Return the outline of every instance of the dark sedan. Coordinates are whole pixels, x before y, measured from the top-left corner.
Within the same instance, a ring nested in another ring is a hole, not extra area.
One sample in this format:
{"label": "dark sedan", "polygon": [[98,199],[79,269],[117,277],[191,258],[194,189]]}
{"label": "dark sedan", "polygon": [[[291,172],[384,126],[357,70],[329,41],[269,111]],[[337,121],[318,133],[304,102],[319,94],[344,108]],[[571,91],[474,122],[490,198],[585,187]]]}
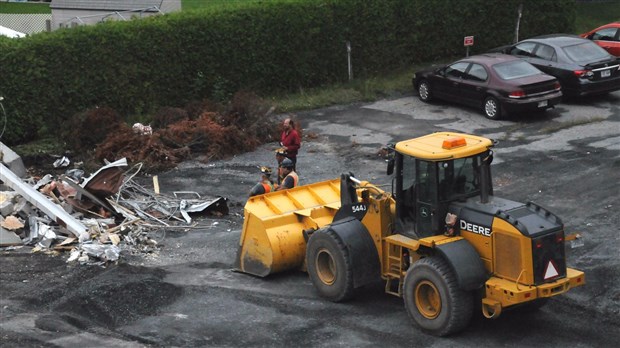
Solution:
{"label": "dark sedan", "polygon": [[507,114],[536,110],[544,110],[557,104],[561,99],[562,93],[557,79],[542,72],[530,64],[518,58],[502,54],[495,53],[472,56],[439,68],[416,72],[413,79],[413,85],[421,101],[428,102],[434,98],[442,99],[480,108],[488,119],[498,120]]}
{"label": "dark sedan", "polygon": [[569,96],[581,96],[608,93],[620,89],[620,59],[612,55],[591,41],[577,36],[562,34],[541,36],[525,40],[513,45],[501,47],[493,51],[505,53],[518,57],[530,63],[546,73],[555,76],[560,81],[564,95]]}

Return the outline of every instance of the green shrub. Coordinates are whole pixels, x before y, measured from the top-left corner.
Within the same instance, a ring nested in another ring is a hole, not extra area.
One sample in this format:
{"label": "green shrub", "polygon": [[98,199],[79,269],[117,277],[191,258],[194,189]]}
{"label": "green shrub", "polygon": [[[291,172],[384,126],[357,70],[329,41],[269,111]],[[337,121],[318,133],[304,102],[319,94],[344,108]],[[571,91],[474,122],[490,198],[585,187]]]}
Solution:
{"label": "green shrub", "polygon": [[9,143],[22,141],[41,133],[52,132],[80,112],[97,107],[111,107],[125,119],[150,114],[164,106],[177,107],[206,99],[228,101],[238,90],[249,90],[264,95],[345,82],[348,78],[346,42],[350,42],[353,73],[356,77],[374,76],[423,62],[464,54],[463,36],[474,35],[476,39],[473,53],[512,42],[519,3],[524,5],[520,38],[554,32],[572,32],[575,14],[573,0],[510,0],[490,3],[486,0],[323,0],[252,2],[243,6],[224,6],[124,22],[111,22],[38,34],[18,40],[0,40],[0,92],[6,99],[4,104],[12,115],[9,119],[10,131],[2,139]]}

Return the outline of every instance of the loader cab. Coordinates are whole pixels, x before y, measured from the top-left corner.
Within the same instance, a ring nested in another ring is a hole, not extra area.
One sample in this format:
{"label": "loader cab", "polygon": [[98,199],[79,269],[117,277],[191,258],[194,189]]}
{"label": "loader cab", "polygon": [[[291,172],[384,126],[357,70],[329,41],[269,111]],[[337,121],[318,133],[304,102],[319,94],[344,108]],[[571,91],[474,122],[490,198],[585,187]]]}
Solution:
{"label": "loader cab", "polygon": [[421,238],[444,233],[445,218],[451,203],[455,201],[462,201],[478,196],[482,202],[492,193],[489,167],[492,156],[491,150],[492,142],[486,138],[450,133],[436,133],[423,137],[401,142],[395,145],[394,164],[395,172],[393,193],[396,198],[397,232],[413,238]]}

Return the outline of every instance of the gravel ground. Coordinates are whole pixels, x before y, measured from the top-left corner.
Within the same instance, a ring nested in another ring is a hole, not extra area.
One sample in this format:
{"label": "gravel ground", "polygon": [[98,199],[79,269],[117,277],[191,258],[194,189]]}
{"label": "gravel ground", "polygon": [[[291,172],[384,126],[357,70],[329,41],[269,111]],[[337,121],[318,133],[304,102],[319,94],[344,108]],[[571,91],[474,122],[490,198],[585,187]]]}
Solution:
{"label": "gravel ground", "polygon": [[[305,273],[287,272],[262,279],[232,271],[242,224],[242,210],[249,191],[258,177],[256,166],[273,165],[275,144],[267,144],[254,151],[223,161],[204,163],[199,160],[184,162],[172,171],[158,174],[162,192],[191,190],[203,195],[220,195],[229,198],[230,215],[199,220],[200,228],[168,231],[158,252],[149,254],[122,254],[119,263],[104,267],[65,264],[68,254],[55,255],[33,254],[25,249],[0,252],[0,341],[4,347],[186,347],[203,346],[302,347],[447,346],[590,347],[615,346],[620,339],[617,320],[620,315],[620,239],[618,235],[620,195],[620,91],[588,101],[574,101],[547,112],[498,122],[486,120],[478,111],[446,104],[424,104],[411,97],[309,111],[297,115],[306,135],[298,163],[301,184],[338,177],[344,171],[390,188],[390,178],[385,175],[385,162],[377,153],[384,144],[438,131],[453,130],[487,136],[498,140],[493,168],[495,195],[518,201],[534,201],[561,216],[568,232],[581,232],[585,246],[567,250],[568,265],[586,272],[587,284],[550,301],[548,305],[535,313],[507,312],[496,320],[475,319],[465,332],[446,338],[428,337],[410,323],[401,299],[383,293],[383,283],[364,287],[352,302],[333,304],[319,298]],[[142,177],[143,184],[149,184],[151,177]]]}

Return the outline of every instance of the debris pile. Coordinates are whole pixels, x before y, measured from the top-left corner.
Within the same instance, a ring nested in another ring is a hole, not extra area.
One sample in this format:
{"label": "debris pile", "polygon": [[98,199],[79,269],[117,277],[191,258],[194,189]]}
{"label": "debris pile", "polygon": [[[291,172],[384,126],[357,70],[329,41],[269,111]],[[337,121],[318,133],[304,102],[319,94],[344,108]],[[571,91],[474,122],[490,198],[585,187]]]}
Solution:
{"label": "debris pile", "polygon": [[124,158],[107,164],[88,177],[80,169],[70,169],[57,177],[48,174],[36,181],[31,178],[24,181],[3,164],[0,164],[0,180],[6,186],[0,192],[0,246],[9,249],[32,246],[34,252],[51,252],[70,251],[68,262],[103,264],[118,260],[122,251],[133,253],[155,252],[166,229],[194,227],[190,214],[207,214],[219,216],[228,214],[227,200],[222,197],[205,199],[195,192],[175,192],[173,196],[164,195],[141,186],[134,179],[142,167],[140,163],[127,170],[128,161]]}
{"label": "debris pile", "polygon": [[73,116],[68,126],[63,131],[70,147],[77,157],[96,160],[98,164],[106,158],[127,158],[130,163],[142,162],[147,171],[166,170],[172,168],[182,161],[191,157],[207,160],[220,159],[252,150],[258,145],[276,140],[280,133],[276,122],[271,116],[275,109],[252,93],[238,92],[228,105],[218,105],[208,101],[191,103],[184,108],[163,107],[146,123],[126,124],[119,113],[108,107],[98,107]]}
{"label": "debris pile", "polygon": [[[118,112],[109,107],[98,107],[85,111],[70,118],[60,134],[72,150],[53,161],[53,170],[65,174],[54,176],[43,171],[38,179],[24,179],[27,173],[19,157],[0,142],[0,157],[4,163],[0,169],[0,182],[9,188],[0,188],[0,207],[2,211],[0,237],[0,248],[15,248],[32,245],[33,250],[50,252],[71,251],[70,260],[86,263],[115,261],[123,251],[136,252],[152,252],[157,250],[159,238],[165,230],[176,228],[193,228],[191,214],[228,214],[227,199],[220,197],[206,199],[194,192],[175,192],[171,198],[140,186],[133,178],[141,170],[152,171],[172,168],[185,159],[192,157],[201,160],[220,159],[251,150],[259,144],[273,141],[278,138],[279,129],[271,116],[275,109],[250,92],[238,92],[226,106],[207,101],[193,102],[182,108],[162,107],[148,122],[128,124]],[[93,171],[107,158],[124,158],[106,165],[86,179],[82,169]],[[72,162],[70,157],[79,159],[81,166],[69,170]],[[141,163],[124,172],[128,163]]]}

